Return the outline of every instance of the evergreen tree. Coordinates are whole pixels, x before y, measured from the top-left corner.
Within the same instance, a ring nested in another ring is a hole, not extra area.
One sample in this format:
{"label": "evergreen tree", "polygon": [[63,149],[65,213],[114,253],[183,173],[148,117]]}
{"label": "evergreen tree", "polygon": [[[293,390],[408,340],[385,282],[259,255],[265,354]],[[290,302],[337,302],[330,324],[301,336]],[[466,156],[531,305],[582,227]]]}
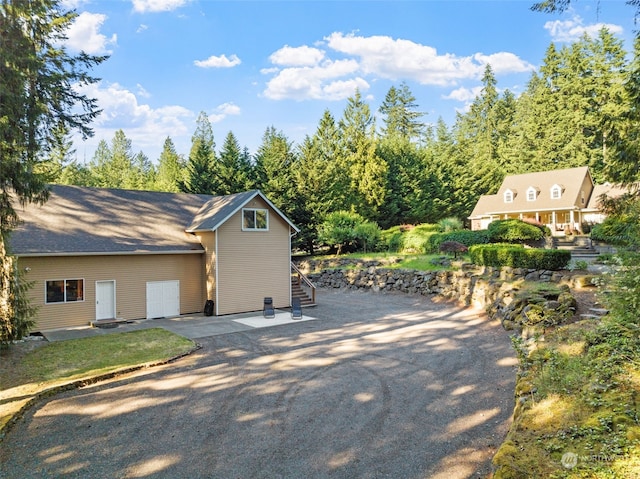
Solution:
{"label": "evergreen tree", "polygon": [[606,179],[616,183],[628,185],[637,185],[640,180],[640,36],[636,36],[634,43],[634,54],[633,59],[628,69],[628,76],[624,85],[628,101],[628,110],[622,114],[622,120],[618,129],[614,130],[610,141],[613,151],[606,159],[603,172]]}
{"label": "evergreen tree", "polygon": [[255,166],[257,186],[280,210],[288,216],[295,204],[296,190],[292,180],[292,172],[293,166],[297,159],[292,144],[284,133],[271,126],[266,129],[255,157]]}
{"label": "evergreen tree", "polygon": [[179,192],[179,183],[182,178],[182,170],[184,166],[184,162],[180,156],[176,151],[175,146],[171,138],[167,137],[163,145],[163,149],[158,160],[157,172],[153,189],[158,191],[171,192]]}
{"label": "evergreen tree", "polygon": [[391,137],[398,136],[405,139],[411,140],[420,138],[424,132],[425,125],[418,120],[424,115],[416,110],[418,106],[415,102],[415,97],[405,82],[397,89],[392,85],[378,111],[385,116],[382,134],[385,137]]}
{"label": "evergreen tree", "polygon": [[226,137],[216,165],[216,173],[217,185],[216,190],[217,194],[224,195],[245,191],[251,188],[250,169],[250,164],[247,164],[247,156],[241,151],[240,146],[234,134],[230,131]]}
{"label": "evergreen tree", "polygon": [[499,97],[496,86],[497,84],[490,65],[487,65],[482,81],[483,87],[480,94],[473,102],[468,113],[464,115],[458,114],[454,130],[454,135],[456,147],[453,153],[455,162],[454,175],[456,198],[460,211],[466,217],[470,213],[478,199],[481,195],[496,192],[504,176],[504,172],[498,154],[498,147],[501,142],[500,135],[509,134],[499,127],[498,109]]}
{"label": "evergreen tree", "polygon": [[135,157],[132,152],[131,140],[126,137],[124,131],[120,129],[115,132],[110,148],[104,139],[100,141],[90,165],[91,177],[91,186],[106,188],[127,189],[137,189],[146,187],[146,178],[149,168],[148,159],[142,154]]}
{"label": "evergreen tree", "polygon": [[387,166],[383,159],[378,156],[376,150],[375,123],[368,104],[363,100],[360,92],[356,91],[355,95],[349,98],[342,118],[339,123],[342,150],[341,155],[342,168],[349,171],[350,187],[347,193],[350,208],[367,219],[374,221],[378,220],[378,209],[384,203],[387,192]]}
{"label": "evergreen tree", "polygon": [[73,147],[73,143],[69,138],[69,134],[68,129],[62,124],[60,124],[52,130],[51,146],[49,147],[47,158],[37,166],[38,171],[44,176],[46,182],[51,183],[63,183],[62,178],[65,170],[73,161],[72,155],[76,154]]}
{"label": "evergreen tree", "polygon": [[95,100],[80,94],[74,88],[75,83],[90,84],[98,81],[86,72],[106,58],[82,54],[70,56],[64,46],[65,33],[77,15],[73,12],[62,13],[57,0],[2,0],[0,8],[0,29],[2,36],[0,47],[0,169],[0,234],[9,231],[18,219],[13,206],[14,202],[44,201],[47,196],[46,177],[39,173],[36,165],[45,157],[55,137],[52,133],[57,128],[80,131],[85,138],[93,133],[88,124],[99,114]]}
{"label": "evergreen tree", "polygon": [[77,15],[73,12],[62,13],[57,0],[2,0],[0,7],[0,30],[2,37],[0,44],[0,290],[0,345],[7,345],[12,339],[20,339],[34,323],[30,318],[33,312],[26,297],[27,282],[20,277],[15,260],[6,249],[7,236],[19,220],[14,203],[42,202],[47,199],[46,175],[37,166],[51,149],[56,137],[53,133],[55,129],[78,130],[85,137],[92,134],[89,124],[99,112],[95,100],[80,94],[74,88],[75,83],[90,84],[98,81],[86,72],[106,58],[86,55],[69,56],[64,46],[65,33]]}
{"label": "evergreen tree", "polygon": [[217,188],[215,173],[215,145],[213,131],[208,117],[205,112],[201,112],[196,123],[196,129],[192,138],[192,144],[188,160],[186,165],[184,178],[179,183],[179,187],[180,191],[188,193],[211,194],[215,194]]}
{"label": "evergreen tree", "polygon": [[296,190],[295,196],[298,200],[292,213],[292,220],[302,230],[294,239],[304,248],[312,254],[318,237],[318,228],[328,213],[346,209],[345,193],[350,186],[349,171],[343,168],[343,163],[339,161],[340,156],[339,133],[335,120],[329,111],[325,110],[313,137],[307,136],[299,148],[298,160],[293,166],[292,170],[293,180]]}

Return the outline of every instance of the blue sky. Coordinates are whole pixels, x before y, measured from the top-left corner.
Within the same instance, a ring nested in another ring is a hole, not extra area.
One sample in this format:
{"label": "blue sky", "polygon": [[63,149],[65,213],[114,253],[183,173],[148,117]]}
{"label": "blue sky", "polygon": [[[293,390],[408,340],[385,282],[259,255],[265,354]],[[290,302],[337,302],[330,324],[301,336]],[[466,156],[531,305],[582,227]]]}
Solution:
{"label": "blue sky", "polygon": [[87,141],[75,140],[77,160],[89,162],[100,139],[110,142],[115,131],[121,128],[132,141],[134,153],[142,151],[155,163],[166,137],[171,136],[179,153],[188,154],[197,116],[202,110],[210,116],[218,151],[230,130],[242,145],[255,152],[267,127],[274,126],[296,144],[314,133],[324,111],[329,109],[337,120],[342,116],[347,99],[358,88],[376,113],[389,88],[406,82],[415,96],[425,122],[435,123],[440,116],[451,125],[457,111],[464,111],[478,91],[485,65],[490,62],[501,90],[508,89],[517,94],[523,91],[532,71],[538,68],[551,41],[561,45],[605,25],[625,42],[625,48],[630,52],[634,32],[633,9],[620,1],[575,0],[569,12],[551,15],[529,11],[533,0],[477,1],[381,1],[113,0],[64,0],[63,5],[80,14],[68,32],[67,47],[71,53],[81,50],[94,54],[110,54],[110,58],[92,72],[102,80],[83,91],[98,100],[103,113],[94,124],[95,136]]}

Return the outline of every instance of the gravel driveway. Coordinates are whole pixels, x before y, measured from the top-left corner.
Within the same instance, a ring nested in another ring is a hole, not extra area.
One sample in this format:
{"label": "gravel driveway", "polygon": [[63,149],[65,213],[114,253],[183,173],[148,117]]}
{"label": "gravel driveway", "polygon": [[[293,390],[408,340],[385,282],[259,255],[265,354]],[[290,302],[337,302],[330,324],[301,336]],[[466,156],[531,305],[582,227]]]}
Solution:
{"label": "gravel driveway", "polygon": [[0,447],[0,478],[309,478],[478,478],[490,472],[490,459],[506,434],[512,411],[516,361],[508,337],[497,322],[488,321],[478,310],[464,310],[416,296],[319,290],[318,307],[304,312],[319,319],[293,325],[260,329],[205,338],[202,349],[178,362],[56,396],[35,406],[10,431]]}

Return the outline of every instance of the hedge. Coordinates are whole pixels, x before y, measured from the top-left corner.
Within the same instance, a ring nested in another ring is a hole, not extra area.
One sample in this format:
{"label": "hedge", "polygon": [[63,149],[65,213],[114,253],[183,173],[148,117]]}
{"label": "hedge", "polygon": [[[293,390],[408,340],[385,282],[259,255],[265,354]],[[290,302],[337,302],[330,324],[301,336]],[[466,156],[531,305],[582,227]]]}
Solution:
{"label": "hedge", "polygon": [[512,267],[542,270],[558,270],[566,268],[571,259],[571,252],[567,250],[543,249],[525,248],[521,246],[485,245],[476,245],[469,248],[470,261],[478,265],[498,267],[508,266]]}
{"label": "hedge", "polygon": [[479,244],[485,244],[489,242],[489,237],[486,230],[475,231],[465,230],[459,230],[446,233],[442,233],[434,234],[428,238],[428,243],[426,246],[426,253],[433,253],[438,252],[442,243],[449,241],[454,241],[462,244],[468,247]]}

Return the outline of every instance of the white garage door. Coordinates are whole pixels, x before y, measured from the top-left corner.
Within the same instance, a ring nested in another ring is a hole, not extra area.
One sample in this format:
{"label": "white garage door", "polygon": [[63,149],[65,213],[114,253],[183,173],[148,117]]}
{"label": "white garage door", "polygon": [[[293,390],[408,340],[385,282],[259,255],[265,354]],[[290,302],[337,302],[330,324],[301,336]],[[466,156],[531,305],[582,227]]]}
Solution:
{"label": "white garage door", "polygon": [[169,281],[147,282],[146,292],[147,314],[147,319],[176,316],[180,315],[180,294],[179,281]]}

